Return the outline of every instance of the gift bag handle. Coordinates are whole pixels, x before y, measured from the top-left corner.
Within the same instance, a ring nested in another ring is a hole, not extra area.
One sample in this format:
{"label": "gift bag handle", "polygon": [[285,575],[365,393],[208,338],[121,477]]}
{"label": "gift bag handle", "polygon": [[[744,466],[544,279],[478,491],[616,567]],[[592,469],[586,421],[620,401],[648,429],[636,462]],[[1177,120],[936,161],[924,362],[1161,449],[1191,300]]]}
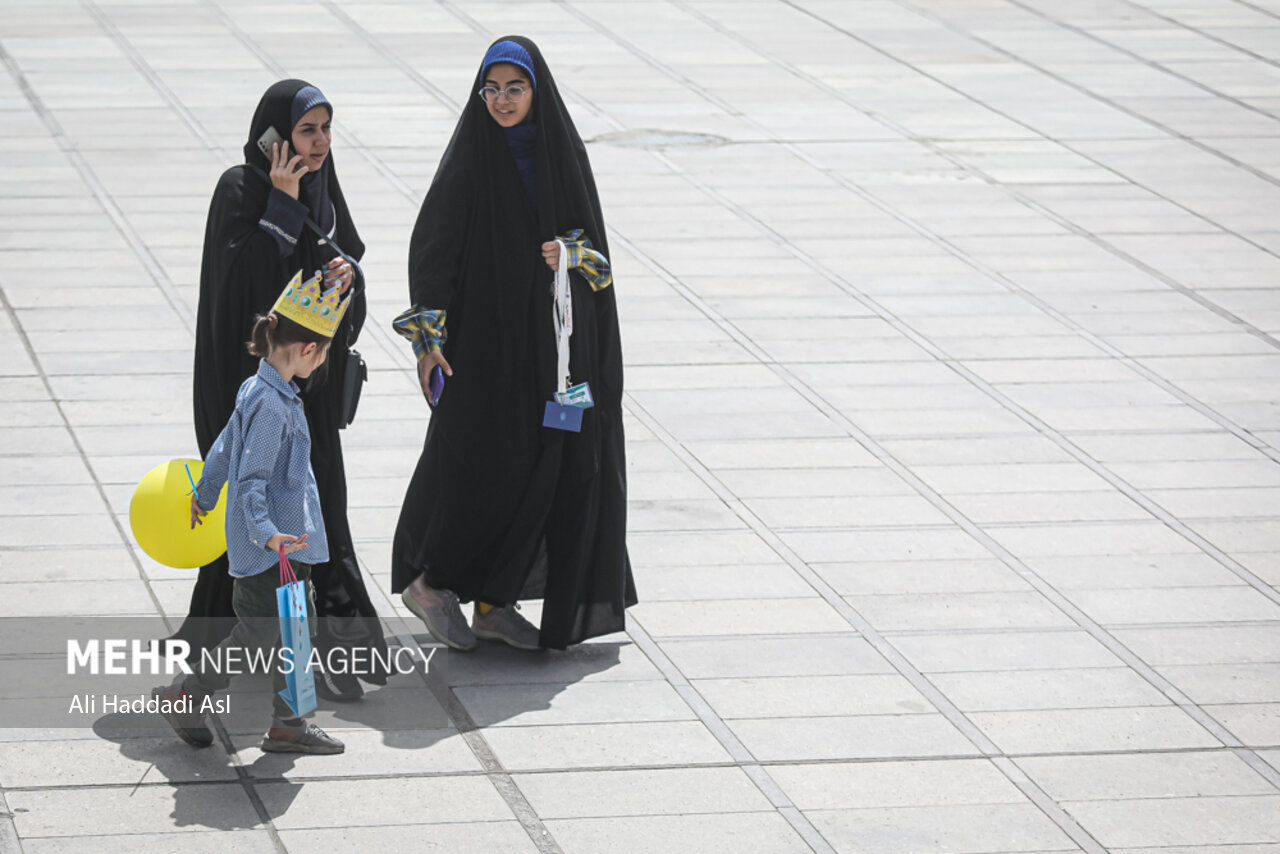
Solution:
{"label": "gift bag handle", "polygon": [[283,542],[279,548],[280,586],[284,586],[291,583],[296,583],[298,579],[284,550]]}

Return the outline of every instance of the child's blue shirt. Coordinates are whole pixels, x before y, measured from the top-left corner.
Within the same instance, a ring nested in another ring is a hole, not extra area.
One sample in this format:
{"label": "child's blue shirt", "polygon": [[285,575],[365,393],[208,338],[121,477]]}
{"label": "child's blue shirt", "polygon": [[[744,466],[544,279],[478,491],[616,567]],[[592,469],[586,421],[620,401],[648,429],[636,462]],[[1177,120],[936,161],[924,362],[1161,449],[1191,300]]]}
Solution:
{"label": "child's blue shirt", "polygon": [[330,559],[316,481],[310,465],[310,436],[297,385],[287,381],[263,358],[255,375],[247,378],[238,391],[234,412],[207,455],[198,487],[198,503],[204,511],[214,508],[223,482],[227,483],[226,535],[230,574],[237,577],[253,576],[277,564],[276,554],[265,551],[267,542],[276,533],[308,535],[307,548],[295,554],[309,564],[323,563]]}

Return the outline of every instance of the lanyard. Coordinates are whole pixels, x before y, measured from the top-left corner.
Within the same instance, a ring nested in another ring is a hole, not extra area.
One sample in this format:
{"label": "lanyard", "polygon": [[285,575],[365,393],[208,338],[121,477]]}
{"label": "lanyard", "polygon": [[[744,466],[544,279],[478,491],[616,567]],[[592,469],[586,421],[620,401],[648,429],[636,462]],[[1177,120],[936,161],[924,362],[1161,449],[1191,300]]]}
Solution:
{"label": "lanyard", "polygon": [[556,335],[557,355],[557,391],[562,394],[566,392],[570,378],[570,340],[573,329],[573,310],[568,271],[568,251],[563,241],[557,240],[559,247],[559,261],[554,280],[553,321]]}

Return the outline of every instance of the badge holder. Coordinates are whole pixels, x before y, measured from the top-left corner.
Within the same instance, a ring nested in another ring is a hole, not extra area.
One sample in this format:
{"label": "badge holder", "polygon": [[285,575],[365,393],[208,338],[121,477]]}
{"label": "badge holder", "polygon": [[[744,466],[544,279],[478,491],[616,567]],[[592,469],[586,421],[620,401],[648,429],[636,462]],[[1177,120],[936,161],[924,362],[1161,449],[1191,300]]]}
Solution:
{"label": "badge holder", "polygon": [[568,389],[569,373],[570,339],[572,334],[573,316],[571,293],[568,277],[568,260],[566,247],[562,241],[557,241],[559,245],[559,262],[554,281],[553,318],[557,347],[557,374],[558,390],[554,395],[554,399],[545,404],[542,426],[574,433],[581,432],[584,410],[594,405],[587,382]]}

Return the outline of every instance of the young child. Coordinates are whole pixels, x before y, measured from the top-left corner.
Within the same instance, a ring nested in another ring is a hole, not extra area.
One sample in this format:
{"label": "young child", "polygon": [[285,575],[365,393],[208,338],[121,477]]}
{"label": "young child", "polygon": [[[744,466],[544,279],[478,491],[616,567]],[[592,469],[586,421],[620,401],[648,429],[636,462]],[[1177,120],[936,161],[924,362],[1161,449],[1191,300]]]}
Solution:
{"label": "young child", "polygon": [[[332,338],[352,298],[342,299],[337,287],[325,291],[319,275],[304,284],[299,271],[281,294],[270,313],[255,320],[248,352],[261,357],[257,372],[240,386],[232,416],[209,451],[191,506],[192,527],[215,505],[223,482],[228,484],[226,530],[229,571],[235,580],[232,600],[237,622],[229,637],[199,661],[196,671],[173,685],[155,688],[151,695],[161,700],[161,713],[182,740],[195,747],[206,747],[214,741],[200,710],[206,698],[228,686],[232,676],[217,669],[227,649],[235,649],[240,662],[257,650],[273,651],[274,720],[260,748],[269,752],[332,754],[344,752],[343,743],[296,716],[278,692],[285,688],[285,676],[278,665],[281,640],[276,595],[280,549],[287,554],[304,550],[312,563],[328,561],[328,548],[316,482],[310,464],[310,434],[295,380],[321,374]],[[308,597],[308,623],[315,634],[315,612],[310,563],[292,562],[298,579],[305,581]]]}

